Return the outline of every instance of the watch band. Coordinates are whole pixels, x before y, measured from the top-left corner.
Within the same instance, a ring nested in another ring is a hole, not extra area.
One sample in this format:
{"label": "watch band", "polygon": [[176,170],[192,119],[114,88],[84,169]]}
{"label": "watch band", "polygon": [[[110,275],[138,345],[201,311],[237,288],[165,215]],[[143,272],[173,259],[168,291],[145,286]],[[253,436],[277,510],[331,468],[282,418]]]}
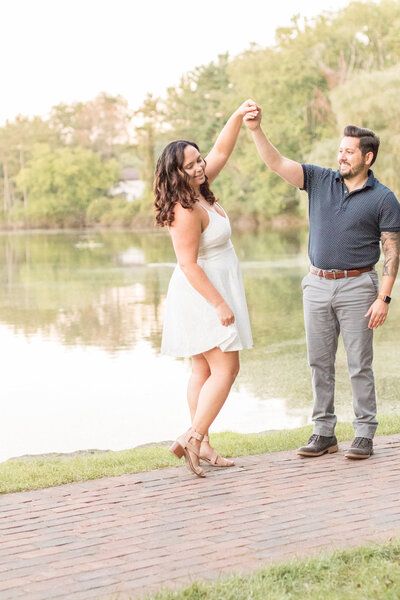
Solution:
{"label": "watch band", "polygon": [[387,304],[389,304],[391,301],[391,297],[387,295],[379,294],[377,298],[382,300]]}

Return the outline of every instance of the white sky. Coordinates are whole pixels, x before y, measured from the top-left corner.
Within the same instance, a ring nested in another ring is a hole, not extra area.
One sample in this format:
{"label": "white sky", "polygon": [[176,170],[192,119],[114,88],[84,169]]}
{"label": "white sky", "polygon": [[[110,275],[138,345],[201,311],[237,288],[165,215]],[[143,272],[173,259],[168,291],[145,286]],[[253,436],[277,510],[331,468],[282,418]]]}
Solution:
{"label": "white sky", "polygon": [[228,52],[233,56],[248,48],[251,42],[264,46],[273,45],[275,28],[288,25],[293,14],[311,17],[325,10],[337,10],[347,5],[350,0],[199,0],[2,0],[1,5],[2,32],[0,36],[1,68],[0,123],[14,119],[18,113],[29,116],[46,114],[52,106],[61,102],[69,103],[77,100],[88,101],[102,91],[123,95],[134,109],[139,107],[148,91],[162,96],[167,87],[176,85],[183,73],[217,58],[218,54]]}

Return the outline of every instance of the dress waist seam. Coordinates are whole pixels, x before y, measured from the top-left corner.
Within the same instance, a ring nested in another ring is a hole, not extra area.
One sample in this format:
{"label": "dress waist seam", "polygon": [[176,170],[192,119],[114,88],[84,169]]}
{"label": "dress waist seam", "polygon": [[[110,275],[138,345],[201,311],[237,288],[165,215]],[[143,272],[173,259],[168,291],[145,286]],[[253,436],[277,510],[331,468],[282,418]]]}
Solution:
{"label": "dress waist seam", "polygon": [[211,248],[207,253],[203,255],[199,253],[198,256],[198,260],[205,260],[217,258],[219,256],[227,252],[227,251],[231,251],[235,249],[234,248],[232,244],[222,247],[215,247],[215,253],[214,251],[213,253]]}

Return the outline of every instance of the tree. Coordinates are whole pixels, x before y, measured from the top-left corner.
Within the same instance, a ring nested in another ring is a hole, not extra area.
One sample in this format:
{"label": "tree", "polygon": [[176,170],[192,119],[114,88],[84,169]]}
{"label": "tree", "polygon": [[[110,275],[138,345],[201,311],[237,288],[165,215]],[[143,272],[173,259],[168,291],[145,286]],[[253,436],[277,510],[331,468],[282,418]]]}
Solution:
{"label": "tree", "polygon": [[169,88],[167,94],[165,118],[171,130],[170,134],[173,139],[179,138],[193,140],[199,145],[201,152],[206,153],[210,150],[219,132],[222,128],[227,118],[234,108],[235,97],[228,72],[229,58],[227,53],[219,56],[217,61],[196,68],[181,78],[180,85],[176,88]]}
{"label": "tree", "polygon": [[[14,122],[8,122],[0,130],[0,153],[2,165],[3,183],[3,209],[6,212],[22,198],[26,209],[28,206],[28,196],[25,189],[20,190],[16,189],[16,178],[19,172],[24,169],[26,161],[30,158],[33,147],[36,143],[49,143],[53,148],[56,141],[55,134],[51,130],[48,123],[39,117],[35,117],[31,119],[18,115]],[[18,191],[22,192],[20,198]]]}
{"label": "tree", "polygon": [[152,193],[155,165],[156,140],[161,137],[160,125],[161,121],[160,100],[157,98],[153,98],[152,93],[147,95],[142,105],[135,113],[138,123],[135,128],[137,152],[140,158],[139,168],[141,175],[141,179],[147,184],[144,193],[144,203],[148,203]]}
{"label": "tree", "polygon": [[119,146],[123,147],[130,143],[130,128],[132,113],[128,107],[127,101],[120,95],[112,96],[103,92],[93,100],[85,103],[81,102],[76,102],[70,105],[62,104],[53,107],[50,117],[50,125],[57,133],[65,145],[77,145],[91,149],[103,158],[117,157]]}
{"label": "tree", "polygon": [[18,188],[27,190],[30,198],[29,208],[24,215],[33,222],[46,225],[50,224],[58,226],[81,226],[85,225],[86,210],[92,200],[97,197],[105,195],[110,187],[118,179],[118,168],[115,161],[102,161],[100,157],[88,149],[77,147],[73,148],[67,147],[53,150],[47,145],[37,145],[30,160],[24,170],[20,172],[17,178]]}

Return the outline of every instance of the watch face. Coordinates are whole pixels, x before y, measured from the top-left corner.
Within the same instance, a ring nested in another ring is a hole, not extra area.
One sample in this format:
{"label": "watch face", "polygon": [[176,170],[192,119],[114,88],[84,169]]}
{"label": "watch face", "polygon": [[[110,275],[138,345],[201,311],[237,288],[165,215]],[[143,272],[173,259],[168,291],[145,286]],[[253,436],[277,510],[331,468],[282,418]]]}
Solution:
{"label": "watch face", "polygon": [[391,297],[389,296],[384,296],[383,300],[384,300],[385,303],[389,304],[391,300]]}

